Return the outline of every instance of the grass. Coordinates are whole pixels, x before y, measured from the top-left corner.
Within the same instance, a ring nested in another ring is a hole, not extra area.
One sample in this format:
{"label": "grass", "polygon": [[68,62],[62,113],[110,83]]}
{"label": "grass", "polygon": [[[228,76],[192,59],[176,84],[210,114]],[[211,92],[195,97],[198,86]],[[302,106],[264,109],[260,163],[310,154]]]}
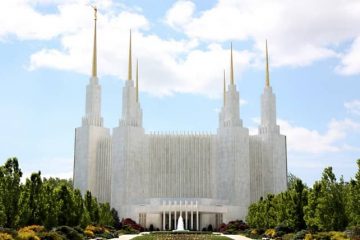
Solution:
{"label": "grass", "polygon": [[133,238],[133,240],[230,240],[230,238],[224,236],[220,236],[208,234],[172,234],[168,233],[170,234],[149,234]]}

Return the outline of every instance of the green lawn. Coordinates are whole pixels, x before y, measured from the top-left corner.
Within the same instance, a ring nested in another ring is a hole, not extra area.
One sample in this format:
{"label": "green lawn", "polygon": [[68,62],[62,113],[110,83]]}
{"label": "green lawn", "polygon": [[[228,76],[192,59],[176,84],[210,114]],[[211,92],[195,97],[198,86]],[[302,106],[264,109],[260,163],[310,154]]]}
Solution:
{"label": "green lawn", "polygon": [[140,236],[133,238],[133,240],[230,240],[230,238],[222,236],[213,235],[209,234],[150,234],[146,235]]}

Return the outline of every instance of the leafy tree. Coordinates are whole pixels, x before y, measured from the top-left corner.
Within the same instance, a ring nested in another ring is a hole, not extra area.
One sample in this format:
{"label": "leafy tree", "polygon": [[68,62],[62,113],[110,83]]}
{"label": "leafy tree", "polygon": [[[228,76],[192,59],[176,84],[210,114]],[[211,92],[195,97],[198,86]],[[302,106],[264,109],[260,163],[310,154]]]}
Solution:
{"label": "leafy tree", "polygon": [[347,216],[349,217],[349,221],[351,226],[355,226],[360,225],[360,206],[359,208],[360,200],[360,159],[357,160],[358,170],[355,176],[355,179],[352,179],[347,187],[348,198],[347,199]]}
{"label": "leafy tree", "polygon": [[90,191],[87,191],[85,195],[84,203],[85,207],[88,212],[92,223],[98,223],[99,221],[99,207],[96,198],[92,197],[92,195]]}
{"label": "leafy tree", "polygon": [[73,213],[73,205],[74,207],[73,201],[70,190],[69,190],[68,186],[64,185],[61,185],[59,190],[58,188],[56,192],[56,196],[59,206],[59,211],[57,219],[59,225],[71,225]]}
{"label": "leafy tree", "polygon": [[75,189],[74,191],[73,189],[73,202],[74,206],[73,217],[70,224],[71,226],[75,226],[80,224],[81,222],[82,216],[84,212],[84,202],[81,193],[79,189]]}
{"label": "leafy tree", "polygon": [[116,229],[120,229],[121,227],[120,219],[119,218],[118,213],[113,207],[111,210],[111,214],[114,222],[114,226]]}
{"label": "leafy tree", "polygon": [[101,225],[112,226],[114,225],[114,220],[110,207],[109,203],[100,203],[99,206],[99,222],[97,222]]}
{"label": "leafy tree", "polygon": [[22,173],[19,167],[18,160],[15,158],[11,158],[7,160],[4,166],[0,166],[0,200],[4,206],[5,220],[4,226],[10,228],[14,228],[17,221],[19,208],[19,201],[21,190],[20,182],[22,175]]}
{"label": "leafy tree", "polygon": [[299,231],[300,230],[305,229],[306,225],[304,218],[304,208],[307,204],[307,194],[306,187],[301,180],[302,179],[296,179],[292,190],[292,199],[295,207],[294,210],[294,226],[295,230]]}
{"label": "leafy tree", "polygon": [[20,225],[43,225],[46,215],[44,203],[43,199],[45,195],[43,191],[42,186],[41,172],[33,173],[30,178],[26,180],[26,183],[22,190],[20,200],[20,217],[19,219]]}
{"label": "leafy tree", "polygon": [[306,213],[305,220],[307,224],[310,228],[317,229],[325,231],[334,230],[344,230],[347,225],[348,221],[345,210],[345,192],[344,181],[337,182],[334,174],[331,167],[329,167],[324,170],[322,178],[320,182],[315,183],[314,187],[309,196],[309,203],[305,210]]}

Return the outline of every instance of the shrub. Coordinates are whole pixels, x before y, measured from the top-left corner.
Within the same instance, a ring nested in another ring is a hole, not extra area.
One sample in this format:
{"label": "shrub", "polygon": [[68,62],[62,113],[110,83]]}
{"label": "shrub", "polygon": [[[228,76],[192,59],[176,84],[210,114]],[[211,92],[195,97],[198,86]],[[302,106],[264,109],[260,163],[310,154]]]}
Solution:
{"label": "shrub", "polygon": [[85,236],[90,237],[88,238],[93,238],[95,236],[94,232],[93,232],[90,230],[85,230],[84,232]]}
{"label": "shrub", "polygon": [[0,233],[6,233],[10,235],[14,238],[18,235],[17,231],[13,229],[8,228],[4,228],[0,227]]}
{"label": "shrub", "polygon": [[16,239],[19,240],[40,240],[40,238],[36,235],[34,231],[30,230],[26,230],[28,231],[21,231],[20,233],[20,230]]}
{"label": "shrub", "polygon": [[305,239],[305,237],[308,232],[309,231],[304,230],[300,230],[302,231],[298,231],[293,237],[293,240],[300,240]]}
{"label": "shrub", "polygon": [[305,236],[305,240],[313,240],[313,237],[311,233],[307,233]]}
{"label": "shrub", "polygon": [[67,239],[76,240],[82,240],[83,238],[83,236],[77,232],[77,231],[70,227],[66,226],[61,226],[56,228],[56,232],[57,232],[62,235]]}
{"label": "shrub", "polygon": [[331,230],[330,235],[331,240],[343,240],[348,239],[346,233],[342,232],[332,231]]}
{"label": "shrub", "polygon": [[266,237],[270,238],[274,238],[276,235],[276,230],[274,229],[267,229],[264,234]]}
{"label": "shrub", "polygon": [[65,240],[66,238],[56,232],[52,231],[49,232],[41,233],[37,236],[39,236],[41,240]]}
{"label": "shrub", "polygon": [[29,225],[31,226],[27,226],[20,229],[19,232],[24,231],[22,232],[32,231],[36,233],[42,232],[46,231],[45,230],[44,226],[36,225]]}
{"label": "shrub", "polygon": [[317,240],[331,240],[331,234],[328,232],[319,232],[315,234],[314,235],[313,237]]}
{"label": "shrub", "polygon": [[352,226],[354,227],[350,227],[346,232],[347,232],[347,236],[352,239],[360,240],[360,226]]}
{"label": "shrub", "polygon": [[1,233],[0,231],[0,240],[13,240],[13,239],[12,235],[11,235],[7,233]]}
{"label": "shrub", "polygon": [[290,233],[283,235],[282,238],[284,240],[290,240],[294,239],[295,234],[293,233]]}

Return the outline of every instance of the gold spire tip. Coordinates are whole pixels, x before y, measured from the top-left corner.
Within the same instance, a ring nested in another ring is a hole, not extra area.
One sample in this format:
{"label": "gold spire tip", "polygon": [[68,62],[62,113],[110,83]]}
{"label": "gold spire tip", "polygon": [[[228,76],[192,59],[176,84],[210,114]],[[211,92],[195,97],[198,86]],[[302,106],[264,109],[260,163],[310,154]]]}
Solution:
{"label": "gold spire tip", "polygon": [[266,87],[269,87],[270,86],[269,67],[269,61],[268,50],[267,39],[266,41]]}

